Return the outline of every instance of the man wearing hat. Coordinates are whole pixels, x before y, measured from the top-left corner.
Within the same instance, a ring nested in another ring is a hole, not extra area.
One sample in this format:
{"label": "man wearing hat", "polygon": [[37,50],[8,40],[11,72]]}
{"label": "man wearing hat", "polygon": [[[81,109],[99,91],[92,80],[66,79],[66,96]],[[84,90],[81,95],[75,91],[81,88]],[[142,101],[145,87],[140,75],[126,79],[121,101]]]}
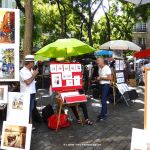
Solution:
{"label": "man wearing hat", "polygon": [[34,107],[35,99],[36,88],[35,83],[35,77],[36,77],[38,73],[38,69],[34,70],[33,71],[34,63],[34,55],[26,55],[25,57],[25,61],[24,66],[20,71],[20,92],[26,93],[30,93],[30,123],[32,123],[32,112]]}

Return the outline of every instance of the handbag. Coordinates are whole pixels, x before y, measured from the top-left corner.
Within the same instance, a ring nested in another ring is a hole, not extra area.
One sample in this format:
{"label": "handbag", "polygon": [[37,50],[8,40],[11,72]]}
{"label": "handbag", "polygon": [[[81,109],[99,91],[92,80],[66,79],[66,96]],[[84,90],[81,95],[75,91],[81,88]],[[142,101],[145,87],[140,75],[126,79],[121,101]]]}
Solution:
{"label": "handbag", "polygon": [[[71,124],[72,123],[68,120],[68,116],[65,114],[61,114],[60,117],[60,121],[58,127],[58,129],[63,128],[69,127]],[[57,127],[58,119],[58,115],[56,114],[54,114],[48,118],[48,128],[52,129],[56,129]]]}

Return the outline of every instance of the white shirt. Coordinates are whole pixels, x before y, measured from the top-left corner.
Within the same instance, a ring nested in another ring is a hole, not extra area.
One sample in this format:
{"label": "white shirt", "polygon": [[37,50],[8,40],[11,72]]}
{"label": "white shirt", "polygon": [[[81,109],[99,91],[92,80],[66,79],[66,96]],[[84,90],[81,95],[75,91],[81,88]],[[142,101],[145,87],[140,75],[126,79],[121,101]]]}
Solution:
{"label": "white shirt", "polygon": [[20,92],[33,94],[36,93],[35,80],[33,80],[28,86],[24,81],[32,77],[32,74],[33,70],[30,71],[28,68],[24,67],[20,70]]}
{"label": "white shirt", "polygon": [[[99,71],[98,74],[99,72],[99,77],[108,77],[106,76],[111,75],[111,70],[109,66],[107,65],[106,65],[102,68],[99,67]],[[102,84],[110,84],[110,81],[108,80],[100,80],[99,83]]]}

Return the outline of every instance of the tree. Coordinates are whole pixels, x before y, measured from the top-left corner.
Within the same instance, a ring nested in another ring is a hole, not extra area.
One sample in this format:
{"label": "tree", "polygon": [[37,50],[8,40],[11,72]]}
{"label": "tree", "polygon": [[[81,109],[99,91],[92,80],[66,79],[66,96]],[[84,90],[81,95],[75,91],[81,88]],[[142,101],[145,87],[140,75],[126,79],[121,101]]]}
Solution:
{"label": "tree", "polygon": [[33,23],[33,4],[32,0],[26,0],[25,3],[25,20],[26,18],[25,23],[25,27],[24,38],[23,47],[24,53],[25,55],[30,54],[31,54],[32,50],[32,45],[33,47],[32,43]]}
{"label": "tree", "polygon": [[134,10],[135,6],[129,3],[123,2],[125,1],[113,0],[108,0],[108,4],[107,7],[103,5],[103,9],[105,16],[101,17],[99,21],[94,25],[99,26],[99,34],[101,41],[100,39],[100,44],[112,40],[121,39],[128,40],[132,40],[132,30],[137,18]]}
{"label": "tree", "polygon": [[[87,34],[89,41],[89,43],[92,47],[93,45],[92,32],[92,28],[94,20],[94,17],[96,13],[102,4],[103,0],[75,0],[77,1],[72,1],[73,5],[73,9],[77,16],[78,15],[79,15],[81,19],[82,22],[83,20],[83,24],[84,22],[87,30]],[[94,10],[93,6],[95,5],[97,4],[96,8]]]}
{"label": "tree", "polygon": [[25,23],[24,36],[23,47],[24,55],[31,54],[32,50],[32,35],[33,31],[32,33],[33,29],[33,1],[31,0],[25,0],[24,6],[23,8],[23,3],[22,5],[21,0],[16,0],[16,3],[18,7],[25,15]]}

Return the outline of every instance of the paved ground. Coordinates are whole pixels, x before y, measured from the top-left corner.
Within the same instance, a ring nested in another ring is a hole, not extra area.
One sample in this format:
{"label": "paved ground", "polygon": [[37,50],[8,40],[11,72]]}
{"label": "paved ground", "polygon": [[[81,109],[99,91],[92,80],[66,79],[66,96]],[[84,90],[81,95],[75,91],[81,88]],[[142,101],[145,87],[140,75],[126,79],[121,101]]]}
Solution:
{"label": "paved ground", "polygon": [[48,129],[46,124],[42,123],[43,124],[36,125],[37,129],[37,130],[33,132],[32,137],[32,139],[31,150],[65,150],[69,149],[74,150],[110,150],[128,150],[131,148],[130,147],[132,128],[143,128],[143,110],[144,106],[143,101],[144,90],[143,87],[138,87],[137,90],[139,92],[139,96],[141,96],[136,100],[134,104],[130,105],[129,107],[123,102],[118,104],[114,106],[113,104],[108,104],[108,106],[109,116],[107,120],[102,122],[95,122],[97,116],[100,110],[100,106],[98,101],[90,100],[89,100],[87,105],[88,107],[89,114],[89,118],[94,121],[94,125],[92,126],[85,125],[83,126],[76,124],[75,119],[73,122],[72,120],[72,125],[68,128],[62,129],[58,132]]}

